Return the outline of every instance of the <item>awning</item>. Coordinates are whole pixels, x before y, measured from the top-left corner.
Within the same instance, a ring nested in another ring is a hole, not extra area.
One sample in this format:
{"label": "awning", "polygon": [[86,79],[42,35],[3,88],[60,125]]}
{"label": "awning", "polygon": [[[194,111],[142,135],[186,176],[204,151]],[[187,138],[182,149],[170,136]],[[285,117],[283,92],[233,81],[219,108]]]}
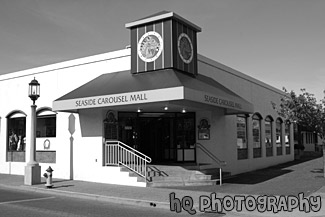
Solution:
{"label": "awning", "polygon": [[52,111],[64,111],[75,112],[82,109],[128,105],[153,103],[160,102],[176,102],[180,103],[188,101],[207,105],[225,108],[227,114],[249,113],[253,113],[253,105],[244,99],[234,93],[216,81],[206,76],[200,75],[193,77],[172,69],[167,69],[163,70],[138,74],[132,74],[128,71],[124,71],[113,73],[104,74],[87,83],[54,101]]}

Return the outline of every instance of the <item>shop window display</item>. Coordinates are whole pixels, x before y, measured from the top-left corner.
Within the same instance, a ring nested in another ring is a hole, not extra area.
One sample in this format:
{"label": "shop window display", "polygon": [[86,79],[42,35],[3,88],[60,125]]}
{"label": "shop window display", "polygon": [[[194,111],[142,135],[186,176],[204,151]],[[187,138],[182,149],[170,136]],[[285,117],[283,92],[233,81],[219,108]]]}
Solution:
{"label": "shop window display", "polygon": [[277,119],[276,124],[276,143],[277,151],[277,155],[282,155],[282,121],[281,119]]}
{"label": "shop window display", "polygon": [[273,122],[272,118],[268,116],[265,120],[265,139],[266,155],[268,157],[273,156],[273,149],[272,132],[273,134],[272,127],[272,122]]}
{"label": "shop window display", "polygon": [[43,116],[37,116],[37,124],[36,136],[37,138],[46,137],[56,137],[56,115],[47,115]]}
{"label": "shop window display", "polygon": [[286,154],[289,155],[290,153],[290,122],[286,122],[285,127],[285,140]]}
{"label": "shop window display", "polygon": [[254,158],[258,158],[261,157],[261,117],[257,114],[256,113],[253,117],[252,123],[253,123],[253,156]]}
{"label": "shop window display", "polygon": [[239,116],[241,115],[237,116],[237,159],[247,159],[248,157],[248,153],[247,136],[247,117],[243,115],[244,116]]}
{"label": "shop window display", "polygon": [[26,138],[26,116],[22,113],[15,113],[8,117],[7,122],[8,131],[7,132],[7,161],[20,162],[24,162],[25,160]]}

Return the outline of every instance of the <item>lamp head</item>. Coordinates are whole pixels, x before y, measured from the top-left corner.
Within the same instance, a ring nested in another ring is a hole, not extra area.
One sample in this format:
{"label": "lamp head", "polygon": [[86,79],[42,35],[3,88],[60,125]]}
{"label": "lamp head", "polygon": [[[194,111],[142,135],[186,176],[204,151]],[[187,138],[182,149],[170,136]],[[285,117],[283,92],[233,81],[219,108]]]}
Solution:
{"label": "lamp head", "polygon": [[29,84],[29,96],[33,102],[34,103],[40,96],[40,85],[36,79],[34,78]]}

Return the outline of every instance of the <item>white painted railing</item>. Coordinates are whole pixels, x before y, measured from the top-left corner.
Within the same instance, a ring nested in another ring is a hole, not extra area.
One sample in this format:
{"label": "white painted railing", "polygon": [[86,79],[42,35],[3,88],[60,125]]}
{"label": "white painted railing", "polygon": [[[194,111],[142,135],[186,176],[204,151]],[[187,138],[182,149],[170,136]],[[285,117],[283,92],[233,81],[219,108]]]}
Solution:
{"label": "white painted railing", "polygon": [[[212,153],[205,147],[201,144],[199,143],[195,143],[196,151],[196,155],[197,155],[198,151],[199,148],[202,151],[216,163],[219,167],[219,181],[220,187],[222,184],[222,167],[224,167],[226,166],[226,162],[221,160]],[[196,160],[198,163],[198,157],[196,156]]]}
{"label": "white painted railing", "polygon": [[119,141],[106,141],[105,144],[105,164],[106,166],[111,165],[118,165],[116,166],[122,165],[142,177],[147,181],[147,164],[151,162],[151,158],[127,145]]}

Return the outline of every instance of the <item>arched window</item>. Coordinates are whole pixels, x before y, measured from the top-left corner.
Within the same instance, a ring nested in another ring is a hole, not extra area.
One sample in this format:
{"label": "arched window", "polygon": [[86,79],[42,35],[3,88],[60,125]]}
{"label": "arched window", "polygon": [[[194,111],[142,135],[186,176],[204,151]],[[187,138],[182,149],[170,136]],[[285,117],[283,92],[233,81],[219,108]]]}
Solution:
{"label": "arched window", "polygon": [[37,114],[36,135],[37,138],[46,137],[56,137],[56,113],[54,112],[52,112],[51,108],[45,107],[47,108],[42,108],[38,109]]}
{"label": "arched window", "polygon": [[245,115],[238,115],[237,118],[237,158],[238,160],[243,159],[247,159],[248,157],[248,151],[247,132],[247,116]]}
{"label": "arched window", "polygon": [[253,115],[252,120],[253,142],[253,156],[254,158],[258,158],[261,157],[261,122],[262,116],[257,113]]}
{"label": "arched window", "polygon": [[286,121],[285,124],[285,140],[286,154],[289,155],[290,153],[290,128],[291,124],[290,121]]}
{"label": "arched window", "polygon": [[273,145],[272,136],[273,132],[272,127],[273,118],[271,116],[267,116],[265,119],[265,139],[266,153],[266,157],[273,156]]}
{"label": "arched window", "polygon": [[109,111],[106,113],[106,117],[104,121],[104,132],[105,140],[114,140],[118,139],[118,122],[113,111]]}
{"label": "arched window", "polygon": [[282,155],[282,124],[283,122],[281,118],[278,118],[276,121],[276,143],[277,151],[277,155]]}
{"label": "arched window", "polygon": [[16,162],[25,162],[25,154],[26,138],[25,140],[26,134],[26,117],[27,115],[23,112],[19,110],[15,110],[6,116],[7,120],[7,161]]}

